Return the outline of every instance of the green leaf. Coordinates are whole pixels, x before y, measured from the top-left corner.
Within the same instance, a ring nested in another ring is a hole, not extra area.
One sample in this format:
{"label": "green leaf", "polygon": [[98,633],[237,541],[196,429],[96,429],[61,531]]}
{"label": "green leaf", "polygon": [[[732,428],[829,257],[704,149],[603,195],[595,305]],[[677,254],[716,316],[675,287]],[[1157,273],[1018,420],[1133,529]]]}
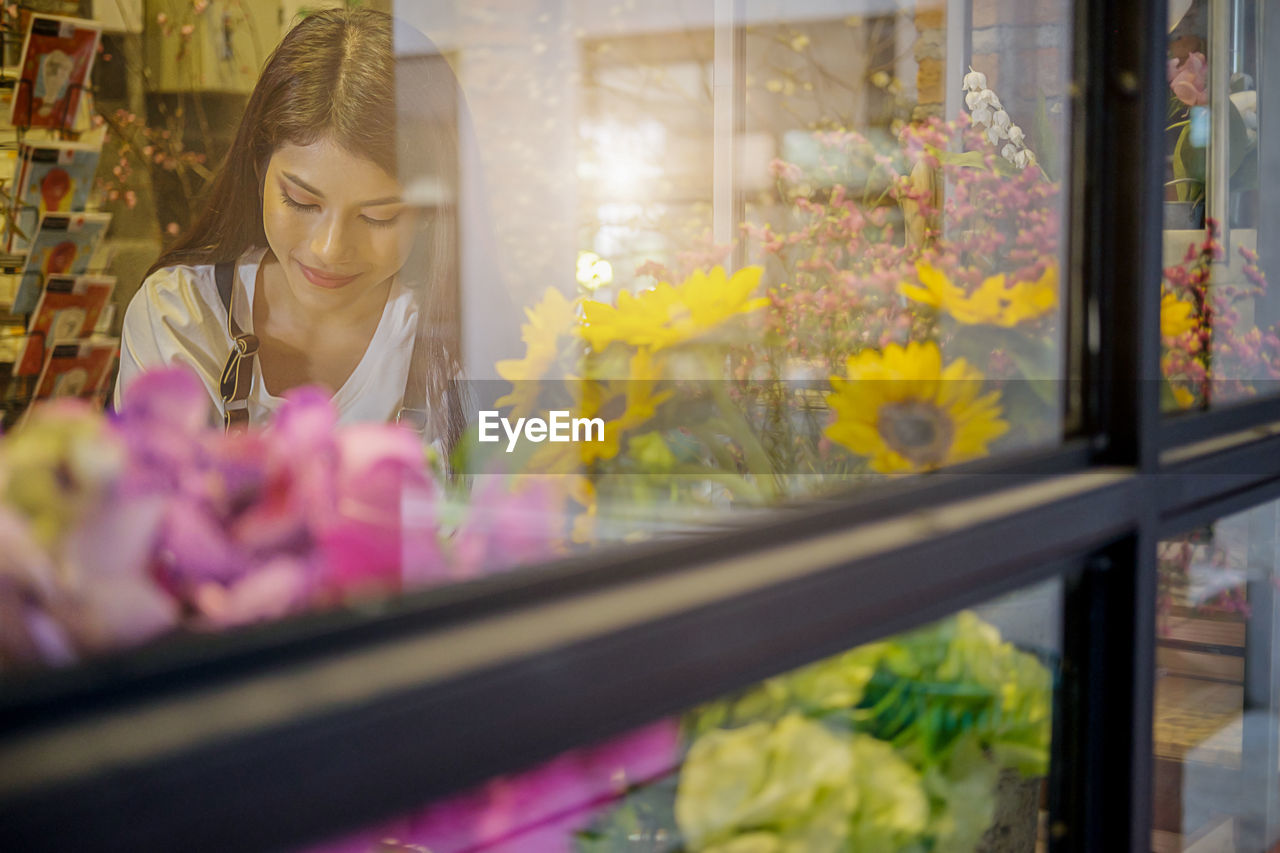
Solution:
{"label": "green leaf", "polygon": [[938,158],[939,162],[946,165],[975,168],[986,168],[985,155],[980,151],[957,152],[947,151],[930,145],[926,147],[930,154]]}
{"label": "green leaf", "polygon": [[1191,145],[1189,141],[1189,126],[1183,128],[1176,143],[1172,163],[1174,176],[1178,179],[1177,188],[1178,200],[1183,201],[1194,201],[1203,196],[1205,176],[1205,150]]}

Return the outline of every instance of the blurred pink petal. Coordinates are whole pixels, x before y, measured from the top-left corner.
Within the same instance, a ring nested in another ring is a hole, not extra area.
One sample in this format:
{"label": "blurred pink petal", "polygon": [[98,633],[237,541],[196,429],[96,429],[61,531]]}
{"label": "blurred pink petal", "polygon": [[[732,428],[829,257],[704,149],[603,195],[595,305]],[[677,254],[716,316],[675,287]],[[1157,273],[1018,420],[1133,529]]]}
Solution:
{"label": "blurred pink petal", "polygon": [[493,475],[482,485],[471,501],[468,514],[453,541],[454,572],[457,577],[471,577],[498,571],[506,571],[521,565],[548,559],[558,552],[560,523],[564,517],[558,508],[564,496],[549,480],[532,478],[511,480]]}
{"label": "blurred pink petal", "polygon": [[155,546],[164,509],[163,499],[157,496],[147,499],[107,501],[63,541],[64,575],[75,579],[76,587],[71,593],[80,613],[79,639],[86,648],[105,649],[140,643],[177,625],[179,613],[177,601],[155,581],[150,573],[150,558]]}
{"label": "blurred pink petal", "polygon": [[165,577],[175,584],[178,589],[185,589],[206,581],[227,581],[250,569],[248,558],[227,533],[216,516],[194,499],[171,499],[166,510],[160,548],[160,558]]}
{"label": "blurred pink petal", "polygon": [[202,624],[215,628],[223,628],[278,618],[299,610],[305,605],[310,590],[312,573],[303,561],[287,557],[280,557],[226,586],[213,582],[202,583],[194,589],[193,600],[200,613]]}
{"label": "blurred pink petal", "polygon": [[203,384],[193,371],[186,367],[177,366],[146,371],[124,391],[120,416],[123,421],[130,423],[144,423],[149,427],[175,430],[184,435],[189,435],[207,427],[210,422],[211,402]]}

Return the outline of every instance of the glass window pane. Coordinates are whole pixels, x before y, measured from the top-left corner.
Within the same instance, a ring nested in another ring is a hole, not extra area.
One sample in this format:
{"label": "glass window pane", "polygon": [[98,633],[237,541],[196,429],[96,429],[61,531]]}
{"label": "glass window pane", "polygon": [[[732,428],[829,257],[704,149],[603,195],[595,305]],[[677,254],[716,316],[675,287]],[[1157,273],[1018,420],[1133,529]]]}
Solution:
{"label": "glass window pane", "polygon": [[1226,518],[1205,527],[1159,543],[1159,598],[1154,732],[1155,798],[1153,849],[1157,851],[1215,849],[1267,851],[1280,839],[1280,791],[1277,787],[1280,757],[1277,751],[1276,601],[1278,504],[1273,503]]}
{"label": "glass window pane", "polygon": [[[723,3],[380,3],[394,12],[255,4],[223,13],[206,3],[166,0],[140,20],[111,23],[92,72],[98,98],[75,118],[73,144],[53,128],[25,127],[13,177],[28,182],[7,238],[36,241],[1,292],[0,343],[0,538],[15,557],[0,603],[17,616],[0,652],[5,664],[63,663],[174,633],[213,631],[471,578],[640,539],[686,534],[802,499],[1058,442],[1071,419],[1065,388],[1063,269],[1072,9],[1068,0],[922,3],[871,0]],[[88,238],[111,215],[102,243]],[[79,398],[39,410],[47,397]]]}
{"label": "glass window pane", "polygon": [[1277,168],[1259,135],[1259,103],[1271,82],[1258,77],[1263,2],[1169,2],[1167,119],[1164,143],[1165,167],[1163,266],[1161,318],[1163,384],[1162,407],[1168,412],[1211,408],[1274,393],[1280,343],[1273,330],[1280,317],[1280,303],[1266,291],[1267,247],[1259,242],[1260,204],[1264,204],[1262,171]]}
{"label": "glass window pane", "polygon": [[[505,13],[499,24],[482,7],[404,7],[404,13],[446,44],[477,132],[475,205],[496,212],[484,265],[462,269],[460,307],[468,358],[470,385],[475,408],[496,413],[465,442],[461,468],[476,477],[545,475],[561,495],[572,542],[589,545],[698,529],[722,516],[1059,441],[1069,420],[1062,286],[1069,106],[1070,4],[993,2],[973,3],[666,3]],[[501,417],[552,420],[556,411],[568,441],[560,446],[505,431]],[[490,332],[502,299],[525,311],[519,339]],[[580,418],[587,441],[572,440],[573,423]],[[479,238],[464,220],[462,241]]]}
{"label": "glass window pane", "polygon": [[1062,769],[1050,766],[1052,708],[1060,672],[1060,584],[1055,580],[929,625],[816,662],[598,745],[571,750],[537,767],[495,779],[428,805],[415,813],[333,842],[309,848],[310,853],[363,853],[376,850],[430,850],[434,853],[521,851],[806,851],[1035,851],[1047,844],[1047,776]]}

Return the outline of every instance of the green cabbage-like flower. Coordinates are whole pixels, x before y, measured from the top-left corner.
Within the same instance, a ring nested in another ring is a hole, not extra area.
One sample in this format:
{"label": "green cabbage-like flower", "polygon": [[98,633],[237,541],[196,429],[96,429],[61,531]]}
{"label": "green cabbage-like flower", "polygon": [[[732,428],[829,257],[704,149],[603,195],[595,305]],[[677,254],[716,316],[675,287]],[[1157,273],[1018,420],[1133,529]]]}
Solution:
{"label": "green cabbage-like flower", "polygon": [[928,819],[928,803],[919,775],[887,744],[864,735],[830,727],[795,713],[773,722],[756,722],[738,728],[715,730],[698,739],[691,747],[681,774],[675,809],[677,821],[689,850],[710,853],[831,853],[852,849],[897,849],[922,832]]}

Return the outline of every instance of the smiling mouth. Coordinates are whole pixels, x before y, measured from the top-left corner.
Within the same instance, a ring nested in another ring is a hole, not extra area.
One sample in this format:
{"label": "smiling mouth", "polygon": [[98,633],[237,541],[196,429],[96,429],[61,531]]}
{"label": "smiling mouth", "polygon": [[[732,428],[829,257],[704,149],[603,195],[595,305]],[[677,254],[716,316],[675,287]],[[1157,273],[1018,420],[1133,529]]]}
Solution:
{"label": "smiling mouth", "polygon": [[314,285],[325,288],[336,288],[344,286],[359,277],[358,274],[346,275],[338,275],[310,267],[300,262],[295,261],[303,275]]}

